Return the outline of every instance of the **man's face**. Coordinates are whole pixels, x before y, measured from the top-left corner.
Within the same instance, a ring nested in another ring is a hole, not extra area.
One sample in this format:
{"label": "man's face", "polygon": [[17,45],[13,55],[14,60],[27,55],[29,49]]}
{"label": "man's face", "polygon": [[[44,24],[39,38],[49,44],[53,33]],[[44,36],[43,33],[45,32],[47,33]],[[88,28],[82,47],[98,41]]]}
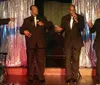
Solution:
{"label": "man's face", "polygon": [[76,13],[74,12],[76,12],[74,7],[72,6],[69,7],[69,13],[72,15]]}
{"label": "man's face", "polygon": [[31,11],[32,15],[38,15],[38,8],[35,6],[33,6]]}

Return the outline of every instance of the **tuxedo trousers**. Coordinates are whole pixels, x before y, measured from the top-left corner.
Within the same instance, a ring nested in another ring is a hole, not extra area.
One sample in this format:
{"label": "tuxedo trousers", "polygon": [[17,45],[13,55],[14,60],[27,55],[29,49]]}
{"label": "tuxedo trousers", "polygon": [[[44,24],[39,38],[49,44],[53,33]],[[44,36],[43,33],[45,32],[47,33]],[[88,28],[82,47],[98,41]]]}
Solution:
{"label": "tuxedo trousers", "polygon": [[66,79],[68,79],[72,78],[77,79],[79,71],[79,59],[81,48],[82,47],[77,47],[79,48],[75,47],[71,42],[69,44],[65,45],[65,49],[66,63],[66,76],[67,74]]}
{"label": "tuxedo trousers", "polygon": [[45,48],[41,48],[35,47],[37,48],[27,48],[27,52],[26,50],[27,54],[27,75],[29,80],[33,80],[34,79],[34,75],[37,75],[39,79],[40,80],[44,80],[44,76],[45,66]]}

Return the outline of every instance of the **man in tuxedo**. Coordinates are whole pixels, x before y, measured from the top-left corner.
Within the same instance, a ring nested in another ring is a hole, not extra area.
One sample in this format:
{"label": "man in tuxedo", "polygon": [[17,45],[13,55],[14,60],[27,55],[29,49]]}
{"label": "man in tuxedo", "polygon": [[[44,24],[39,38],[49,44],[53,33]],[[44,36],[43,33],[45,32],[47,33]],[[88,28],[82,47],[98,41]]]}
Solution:
{"label": "man in tuxedo", "polygon": [[45,50],[46,46],[45,37],[46,26],[47,20],[44,16],[40,16],[38,13],[38,8],[34,5],[33,4],[30,8],[31,14],[31,16],[27,18],[25,18],[23,24],[20,29],[20,33],[24,35],[25,35],[26,43],[26,47],[27,47],[26,51],[27,55],[27,65],[28,77],[28,81],[31,82],[35,79],[37,78],[35,77],[39,78],[39,81],[43,83],[45,82],[45,79],[43,73],[44,75],[45,63]]}
{"label": "man in tuxedo", "polygon": [[98,18],[97,20],[96,18],[95,24],[94,22],[94,26],[90,20],[88,23],[90,30],[91,34],[92,33],[96,32],[96,37],[94,42],[93,47],[96,53],[97,60],[96,65],[96,74],[97,84],[95,85],[100,85],[100,18]]}
{"label": "man in tuxedo", "polygon": [[66,78],[66,82],[68,83],[73,82],[77,82],[78,75],[79,69],[79,57],[81,49],[81,48],[83,45],[83,43],[81,35],[81,31],[83,31],[85,25],[84,24],[84,17],[80,15],[75,12],[75,7],[74,5],[70,5],[69,8],[69,14],[66,15],[62,17],[61,26],[61,28],[58,27],[57,30],[62,31],[60,30],[65,31],[65,48],[66,64],[66,74],[67,74]]}

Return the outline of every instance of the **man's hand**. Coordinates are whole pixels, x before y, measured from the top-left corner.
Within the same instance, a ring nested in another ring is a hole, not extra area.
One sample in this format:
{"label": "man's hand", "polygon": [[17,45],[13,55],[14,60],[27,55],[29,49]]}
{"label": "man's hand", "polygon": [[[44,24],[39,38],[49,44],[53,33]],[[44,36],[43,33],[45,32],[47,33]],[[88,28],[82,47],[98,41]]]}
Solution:
{"label": "man's hand", "polygon": [[41,21],[40,20],[37,24],[41,26],[44,26],[44,23]]}
{"label": "man's hand", "polygon": [[27,30],[25,30],[24,33],[25,36],[30,37],[31,37],[32,34]]}
{"label": "man's hand", "polygon": [[64,29],[60,27],[56,25],[55,25],[55,30],[58,32],[60,32]]}
{"label": "man's hand", "polygon": [[10,18],[10,21],[15,21],[15,18]]}
{"label": "man's hand", "polygon": [[72,15],[74,19],[76,22],[77,24],[78,22],[78,15],[77,17],[76,13],[72,13],[74,14]]}
{"label": "man's hand", "polygon": [[91,28],[93,27],[92,21],[90,20],[87,22],[90,29]]}

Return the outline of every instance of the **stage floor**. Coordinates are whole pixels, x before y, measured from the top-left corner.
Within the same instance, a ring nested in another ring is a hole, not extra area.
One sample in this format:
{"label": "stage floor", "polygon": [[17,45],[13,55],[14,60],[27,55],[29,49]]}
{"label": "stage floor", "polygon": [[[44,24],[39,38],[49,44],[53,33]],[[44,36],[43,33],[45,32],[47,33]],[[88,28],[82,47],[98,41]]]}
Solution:
{"label": "stage floor", "polygon": [[[42,85],[39,81],[35,81],[34,84],[27,84],[26,69],[27,68],[8,68],[9,74],[8,78],[7,76],[5,76],[5,80],[4,83],[12,85],[14,82],[14,85]],[[45,72],[46,85],[67,85],[65,81],[65,69],[61,68],[47,68],[46,67]],[[76,85],[95,85],[95,69],[87,68],[82,68],[81,67],[80,72],[82,76],[82,80],[81,78],[77,84],[74,84]],[[73,82],[72,84],[69,85],[74,85]]]}

